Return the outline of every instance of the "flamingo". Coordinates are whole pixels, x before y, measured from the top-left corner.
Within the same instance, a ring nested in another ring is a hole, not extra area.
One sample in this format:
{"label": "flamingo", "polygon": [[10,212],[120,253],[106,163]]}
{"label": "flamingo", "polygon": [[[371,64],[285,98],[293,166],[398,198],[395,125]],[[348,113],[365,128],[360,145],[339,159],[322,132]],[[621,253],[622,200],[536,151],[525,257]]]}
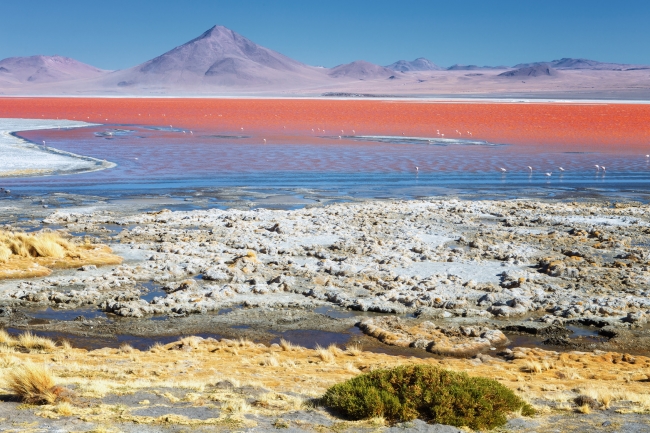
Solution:
{"label": "flamingo", "polygon": [[595,166],[598,172],[600,169],[599,165],[595,165]]}
{"label": "flamingo", "polygon": [[558,167],[558,169],[562,172],[563,172],[565,171],[566,170],[561,167]]}
{"label": "flamingo", "polygon": [[604,173],[606,171],[606,167],[605,166],[601,166],[601,167]]}
{"label": "flamingo", "polygon": [[415,168],[417,173],[418,171],[419,173],[419,167],[417,166]]}
{"label": "flamingo", "polygon": [[531,166],[526,167],[528,168],[531,173],[532,173],[533,169]]}
{"label": "flamingo", "polygon": [[504,173],[508,171],[504,168],[500,168],[500,171]]}
{"label": "flamingo", "polygon": [[646,155],[646,158],[650,158],[650,155]]}
{"label": "flamingo", "polygon": [[552,176],[552,172],[548,172],[544,174],[548,177],[551,177]]}
{"label": "flamingo", "polygon": [[355,134],[355,130],[354,129],[352,130],[353,134]]}
{"label": "flamingo", "polygon": [[263,139],[264,144],[268,143],[267,142],[267,140],[265,139]]}

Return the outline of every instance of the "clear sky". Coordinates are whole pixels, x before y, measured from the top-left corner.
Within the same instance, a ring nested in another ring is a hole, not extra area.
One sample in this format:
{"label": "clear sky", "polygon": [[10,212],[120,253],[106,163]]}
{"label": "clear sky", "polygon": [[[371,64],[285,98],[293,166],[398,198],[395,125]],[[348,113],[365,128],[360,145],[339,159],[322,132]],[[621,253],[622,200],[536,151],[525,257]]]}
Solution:
{"label": "clear sky", "polygon": [[123,69],[139,64],[197,36],[215,24],[223,25],[260,44],[308,64],[330,66],[361,59],[384,65],[403,59],[425,57],[442,66],[454,64],[503,65],[568,57],[580,57],[612,62],[650,64],[650,0],[495,0],[366,0],[151,0],[0,0],[0,58],[40,54],[69,56],[104,69]]}

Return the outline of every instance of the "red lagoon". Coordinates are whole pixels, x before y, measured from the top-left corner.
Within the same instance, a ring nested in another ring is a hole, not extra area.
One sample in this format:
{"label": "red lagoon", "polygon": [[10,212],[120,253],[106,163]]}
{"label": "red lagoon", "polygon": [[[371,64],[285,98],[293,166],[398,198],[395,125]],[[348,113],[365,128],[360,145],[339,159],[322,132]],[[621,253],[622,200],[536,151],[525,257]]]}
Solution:
{"label": "red lagoon", "polygon": [[569,145],[575,150],[581,147],[603,152],[645,152],[650,145],[650,104],[598,103],[547,103],[445,102],[378,100],[266,99],[119,98],[51,98],[0,98],[0,117],[43,118],[65,118],[100,123],[170,126],[192,130],[241,132],[243,127],[245,133],[255,135],[282,136],[284,140],[312,135],[312,129],[321,134],[334,135],[383,135],[435,137],[438,131],[450,138],[473,138],[498,143],[516,144]]}

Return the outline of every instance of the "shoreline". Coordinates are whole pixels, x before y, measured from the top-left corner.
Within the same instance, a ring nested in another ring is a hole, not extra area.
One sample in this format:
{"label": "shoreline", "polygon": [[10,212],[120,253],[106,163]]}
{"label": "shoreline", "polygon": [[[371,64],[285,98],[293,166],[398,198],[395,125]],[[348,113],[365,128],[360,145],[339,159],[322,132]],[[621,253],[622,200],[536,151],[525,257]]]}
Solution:
{"label": "shoreline", "polygon": [[0,94],[0,99],[33,99],[37,98],[50,99],[168,99],[172,100],[187,99],[213,99],[226,100],[230,99],[261,100],[313,100],[330,101],[334,100],[345,101],[375,101],[449,103],[472,103],[535,104],[566,104],[587,105],[596,104],[645,105],[650,104],[650,99],[600,98],[587,97],[583,98],[561,97],[552,98],[539,96],[504,96],[472,96],[468,97],[462,96],[393,96],[389,95],[369,96],[333,96],[313,95],[279,96],[226,94],[220,95],[115,95],[71,95],[67,94],[55,95],[10,95]]}
{"label": "shoreline", "polygon": [[1,118],[0,123],[0,150],[3,154],[3,158],[0,164],[0,178],[8,178],[41,176],[64,175],[91,172],[116,167],[115,163],[100,160],[90,157],[72,153],[49,147],[43,147],[17,136],[17,132],[59,128],[78,128],[96,125],[91,123],[63,120]]}

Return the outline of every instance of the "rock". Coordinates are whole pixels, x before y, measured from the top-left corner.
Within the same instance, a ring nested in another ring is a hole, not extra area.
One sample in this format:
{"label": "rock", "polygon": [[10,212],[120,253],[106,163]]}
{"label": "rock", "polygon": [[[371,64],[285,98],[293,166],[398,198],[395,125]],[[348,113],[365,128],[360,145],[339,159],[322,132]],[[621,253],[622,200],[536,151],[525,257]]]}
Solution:
{"label": "rock", "polygon": [[459,356],[471,356],[483,351],[487,350],[496,345],[504,345],[508,343],[508,339],[501,331],[480,327],[441,328],[431,322],[425,321],[417,324],[395,317],[387,318],[372,318],[361,321],[358,326],[366,334],[374,337],[386,344],[403,347],[423,348],[430,352],[442,355]]}
{"label": "rock", "polygon": [[592,409],[597,409],[601,406],[600,405],[597,400],[591,397],[584,395],[579,395],[574,399],[574,403],[579,407],[586,406],[590,407]]}

